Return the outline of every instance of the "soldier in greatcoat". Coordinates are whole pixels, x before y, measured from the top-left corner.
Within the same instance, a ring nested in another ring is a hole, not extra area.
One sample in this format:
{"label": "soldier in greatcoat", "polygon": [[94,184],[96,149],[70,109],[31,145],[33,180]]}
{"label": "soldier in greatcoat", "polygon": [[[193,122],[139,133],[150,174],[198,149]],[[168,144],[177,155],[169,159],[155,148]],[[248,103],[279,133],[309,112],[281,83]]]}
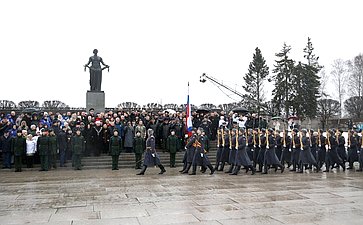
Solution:
{"label": "soldier in greatcoat", "polygon": [[112,156],[112,170],[119,170],[118,166],[119,158],[122,147],[122,141],[121,137],[120,137],[117,129],[114,129],[113,131],[113,135],[114,136],[110,137],[109,146],[110,155]]}
{"label": "soldier in greatcoat", "polygon": [[74,166],[75,170],[81,170],[81,156],[82,154],[85,150],[85,140],[83,136],[81,134],[81,130],[77,128],[75,136],[72,137],[71,146],[73,147],[71,147],[74,157]]}
{"label": "soldier in greatcoat", "polygon": [[49,157],[49,142],[48,131],[47,129],[43,129],[42,131],[42,135],[38,137],[37,142],[37,151],[39,152],[41,167],[40,171],[48,171],[49,167],[48,163]]}
{"label": "soldier in greatcoat", "polygon": [[11,148],[12,152],[14,155],[14,162],[15,172],[21,172],[22,170],[22,157],[25,153],[26,149],[26,139],[23,137],[21,129],[17,131],[17,136],[12,138],[11,144]]}
{"label": "soldier in greatcoat", "polygon": [[151,129],[148,129],[148,137],[146,141],[146,150],[144,156],[144,162],[142,170],[136,175],[144,175],[145,171],[146,171],[147,167],[156,166],[158,166],[160,169],[161,170],[159,174],[162,174],[166,172],[166,171],[163,165],[161,164],[159,155],[158,154],[156,151],[155,146],[155,138],[153,134],[155,132]]}

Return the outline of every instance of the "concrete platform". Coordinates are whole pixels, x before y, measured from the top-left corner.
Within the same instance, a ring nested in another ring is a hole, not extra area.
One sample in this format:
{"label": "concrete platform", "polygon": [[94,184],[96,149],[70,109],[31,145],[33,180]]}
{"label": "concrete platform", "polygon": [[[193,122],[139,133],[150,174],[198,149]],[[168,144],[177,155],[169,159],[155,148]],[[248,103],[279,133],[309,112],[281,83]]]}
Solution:
{"label": "concrete platform", "polygon": [[362,224],[363,218],[363,173],[357,172],[343,172],[338,170],[330,173],[310,173],[298,174],[289,172],[282,174],[273,172],[267,175],[258,174],[254,176],[243,173],[237,176],[230,176],[220,172],[214,175],[200,174],[194,176],[178,174],[179,168],[167,169],[167,173],[163,175],[157,175],[160,169],[152,168],[147,170],[146,176],[136,176],[135,169],[122,169],[118,171],[104,170],[84,170],[80,171],[64,170],[55,170],[47,172],[29,171],[18,173],[7,170],[0,170],[0,224],[38,224],[67,225],[102,224],[108,225],[119,224],[143,225],[156,224],[226,225],[233,224],[318,224],[336,225],[349,224],[349,225]]}

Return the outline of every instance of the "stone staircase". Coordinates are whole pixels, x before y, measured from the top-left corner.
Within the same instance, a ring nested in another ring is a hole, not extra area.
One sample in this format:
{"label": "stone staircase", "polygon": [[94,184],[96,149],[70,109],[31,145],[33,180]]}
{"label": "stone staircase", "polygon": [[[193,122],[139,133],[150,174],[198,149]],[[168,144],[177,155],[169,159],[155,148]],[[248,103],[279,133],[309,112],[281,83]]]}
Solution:
{"label": "stone staircase", "polygon": [[[82,160],[83,169],[111,169],[112,160],[110,156],[106,155],[102,155],[98,157],[83,157]],[[121,152],[119,160],[119,169],[126,168],[135,168],[135,157],[133,153],[129,153]],[[211,144],[210,151],[208,154],[210,161],[214,164],[216,160],[216,152],[217,150],[216,145],[216,141],[211,141],[210,146]],[[170,163],[170,154],[166,152],[164,154],[161,150],[157,150],[160,157],[161,162],[164,166],[169,167]],[[180,151],[182,152],[177,152],[176,157],[176,167],[182,167],[183,165],[182,161],[184,156],[184,151]],[[68,166],[64,168],[69,168]]]}
{"label": "stone staircase", "polygon": [[[103,155],[96,157],[82,157],[82,165],[83,165],[82,169],[111,169],[112,164],[112,160],[111,156],[107,155]],[[121,152],[119,160],[119,169],[126,168],[135,168],[135,157],[133,153],[129,153]],[[212,140],[210,143],[210,152],[207,154],[213,166],[216,160],[217,142]],[[164,154],[161,150],[157,150],[160,157],[161,162],[167,169],[170,165],[170,154],[166,152]],[[184,151],[180,151],[182,152],[177,152],[176,157],[176,167],[182,167],[183,165],[182,161],[184,156]],[[71,165],[71,160],[67,160],[66,167],[58,167],[57,170],[69,170],[74,168]],[[40,165],[35,163],[34,168],[26,168],[26,165],[23,165],[23,170],[39,170]],[[56,165],[59,166],[59,159]],[[1,162],[2,165],[2,159]]]}

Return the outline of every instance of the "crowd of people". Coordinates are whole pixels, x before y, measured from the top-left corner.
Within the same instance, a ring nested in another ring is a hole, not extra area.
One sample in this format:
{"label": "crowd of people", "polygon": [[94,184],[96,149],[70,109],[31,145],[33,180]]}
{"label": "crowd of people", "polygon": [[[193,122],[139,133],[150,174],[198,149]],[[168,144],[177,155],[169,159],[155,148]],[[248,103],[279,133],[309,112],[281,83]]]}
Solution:
{"label": "crowd of people", "polygon": [[[193,131],[188,131],[186,127],[186,116],[184,112],[134,110],[130,111],[121,110],[97,113],[92,109],[88,111],[59,113],[59,112],[24,113],[17,114],[14,110],[8,114],[0,113],[0,149],[2,153],[3,169],[10,169],[13,163],[16,172],[20,172],[24,163],[30,169],[36,162],[41,164],[40,171],[46,171],[57,168],[58,158],[60,167],[71,166],[78,170],[82,169],[81,160],[83,156],[98,156],[105,153],[112,157],[112,170],[118,170],[118,162],[119,156],[122,151],[135,154],[135,169],[141,169],[140,175],[144,174],[148,166],[157,165],[161,168],[161,174],[166,172],[155,149],[170,153],[170,167],[175,167],[175,156],[178,151],[185,151],[181,173],[195,175],[199,165],[203,174],[208,167],[212,174],[216,171],[223,171],[226,164],[230,167],[225,172],[236,176],[242,167],[254,174],[258,171],[266,175],[271,167],[284,173],[285,168],[301,173],[305,170],[312,169],[319,172],[325,164],[325,173],[334,168],[340,167],[344,170],[348,161],[348,169],[353,169],[355,162],[359,162],[359,170],[362,171],[363,160],[359,150],[363,147],[361,136],[354,130],[349,130],[347,141],[342,135],[340,130],[330,130],[325,134],[319,131],[300,129],[293,129],[289,131],[281,131],[269,128],[265,119],[259,117],[255,114],[240,116],[236,113],[212,112],[192,113]],[[210,146],[210,140],[217,141],[217,153],[215,165],[213,167],[208,157]]]}

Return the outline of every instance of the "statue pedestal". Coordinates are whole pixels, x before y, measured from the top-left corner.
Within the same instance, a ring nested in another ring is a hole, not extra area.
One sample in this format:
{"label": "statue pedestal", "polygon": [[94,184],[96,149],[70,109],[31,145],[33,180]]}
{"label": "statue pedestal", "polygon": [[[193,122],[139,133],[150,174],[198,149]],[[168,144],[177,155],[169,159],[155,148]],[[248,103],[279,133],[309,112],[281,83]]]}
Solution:
{"label": "statue pedestal", "polygon": [[88,112],[90,108],[94,108],[94,112],[97,113],[104,112],[105,110],[105,93],[102,91],[87,91],[86,98],[86,108],[87,112]]}

